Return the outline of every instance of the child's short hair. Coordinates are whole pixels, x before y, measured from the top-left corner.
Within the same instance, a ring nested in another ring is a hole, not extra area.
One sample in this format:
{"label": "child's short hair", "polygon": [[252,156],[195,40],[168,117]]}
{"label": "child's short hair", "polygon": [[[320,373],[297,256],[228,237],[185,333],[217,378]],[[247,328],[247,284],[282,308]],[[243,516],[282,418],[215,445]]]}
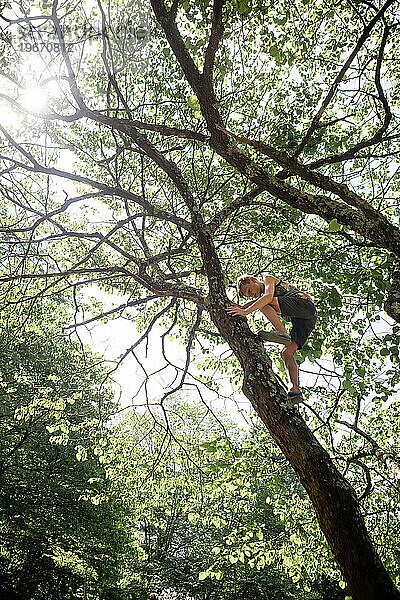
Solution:
{"label": "child's short hair", "polygon": [[249,284],[251,280],[251,276],[247,274],[242,274],[237,280],[237,292],[239,296],[243,298],[246,297],[242,294],[241,289],[245,284]]}

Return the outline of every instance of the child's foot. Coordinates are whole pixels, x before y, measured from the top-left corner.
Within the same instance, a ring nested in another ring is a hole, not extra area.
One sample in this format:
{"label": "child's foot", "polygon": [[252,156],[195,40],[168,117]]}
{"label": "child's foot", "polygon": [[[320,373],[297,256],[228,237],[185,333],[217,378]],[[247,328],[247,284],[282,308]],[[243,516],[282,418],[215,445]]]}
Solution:
{"label": "child's foot", "polygon": [[300,391],[289,391],[288,393],[288,397],[294,404],[302,402],[303,400],[302,392]]}
{"label": "child's foot", "polygon": [[258,336],[262,338],[265,341],[279,343],[283,344],[287,346],[292,342],[291,337],[287,334],[277,330],[273,330],[271,331],[262,331],[258,332]]}

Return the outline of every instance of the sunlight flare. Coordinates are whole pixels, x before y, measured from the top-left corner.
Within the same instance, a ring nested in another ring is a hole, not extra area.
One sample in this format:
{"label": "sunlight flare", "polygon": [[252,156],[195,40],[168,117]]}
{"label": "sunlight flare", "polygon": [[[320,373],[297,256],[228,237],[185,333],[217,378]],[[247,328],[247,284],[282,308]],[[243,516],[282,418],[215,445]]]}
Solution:
{"label": "sunlight flare", "polygon": [[28,110],[34,112],[41,113],[45,111],[47,107],[48,103],[48,99],[47,92],[43,88],[37,87],[31,87],[24,90],[19,100],[21,105]]}

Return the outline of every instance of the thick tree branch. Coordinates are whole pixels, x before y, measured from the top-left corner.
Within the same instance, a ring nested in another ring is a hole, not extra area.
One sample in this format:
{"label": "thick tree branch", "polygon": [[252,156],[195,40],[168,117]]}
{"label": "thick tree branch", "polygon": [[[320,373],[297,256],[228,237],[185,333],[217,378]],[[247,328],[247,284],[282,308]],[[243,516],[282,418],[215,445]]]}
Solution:
{"label": "thick tree branch", "polygon": [[168,41],[185,73],[187,79],[197,96],[201,89],[202,78],[201,74],[186,47],[175,22],[176,14],[176,10],[167,11],[163,0],[151,0],[151,5],[158,22],[160,23],[166,35]]}
{"label": "thick tree branch", "polygon": [[306,165],[302,164],[282,150],[278,150],[268,145],[261,141],[253,140],[244,137],[217,126],[221,130],[241,143],[248,145],[254,148],[272,159],[280,165],[288,169],[293,174],[297,175],[306,181],[319,188],[333,193],[338,196],[348,204],[366,212],[370,218],[381,218],[381,213],[373,208],[372,206],[357,194],[348,188],[345,184],[338,182],[323,174],[313,171]]}
{"label": "thick tree branch", "polygon": [[205,53],[203,72],[203,80],[206,86],[212,89],[212,76],[216,53],[223,34],[222,8],[226,0],[214,0],[213,5],[213,14],[211,31],[209,41]]}
{"label": "thick tree branch", "polygon": [[109,126],[113,129],[125,134],[132,139],[137,146],[142,149],[144,153],[168,175],[175,185],[186,204],[194,219],[201,219],[201,217],[192,193],[178,166],[175,162],[164,157],[147,138],[136,129],[129,120],[121,120],[104,115],[97,111],[93,111],[87,110],[84,115],[95,121]]}
{"label": "thick tree branch", "polygon": [[314,195],[300,190],[284,182],[269,174],[245,155],[239,152],[230,144],[226,144],[225,148],[218,144],[218,152],[231,164],[250,179],[258,187],[262,187],[273,196],[300,210],[305,213],[318,215],[328,222],[335,218],[342,224],[359,233],[371,241],[378,247],[385,248],[400,256],[400,230],[389,222],[382,214],[376,219],[374,209],[368,214],[364,211],[352,208],[328,196]]}

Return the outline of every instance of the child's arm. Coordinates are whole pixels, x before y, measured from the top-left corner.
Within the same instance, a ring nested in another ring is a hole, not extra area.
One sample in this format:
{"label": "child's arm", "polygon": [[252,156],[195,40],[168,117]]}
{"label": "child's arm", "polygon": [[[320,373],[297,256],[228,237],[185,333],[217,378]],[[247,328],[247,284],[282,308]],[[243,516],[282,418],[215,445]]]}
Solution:
{"label": "child's arm", "polygon": [[241,305],[237,304],[237,306],[240,306],[240,308],[245,309],[249,307],[255,302],[254,299],[250,301],[245,303],[246,304]]}
{"label": "child's arm", "polygon": [[257,299],[249,302],[242,306],[236,305],[231,306],[226,309],[230,314],[235,315],[246,316],[251,313],[257,310],[270,303],[273,297],[274,291],[274,280],[271,276],[267,276],[264,281],[264,294]]}
{"label": "child's arm", "polygon": [[251,302],[249,306],[245,308],[247,315],[257,310],[270,303],[273,297],[274,291],[274,281],[272,277],[266,276],[264,280],[264,294],[254,301]]}
{"label": "child's arm", "polygon": [[245,310],[246,309],[250,307],[255,301],[254,299],[250,301],[245,303],[245,304],[232,303],[232,305],[230,306]]}

